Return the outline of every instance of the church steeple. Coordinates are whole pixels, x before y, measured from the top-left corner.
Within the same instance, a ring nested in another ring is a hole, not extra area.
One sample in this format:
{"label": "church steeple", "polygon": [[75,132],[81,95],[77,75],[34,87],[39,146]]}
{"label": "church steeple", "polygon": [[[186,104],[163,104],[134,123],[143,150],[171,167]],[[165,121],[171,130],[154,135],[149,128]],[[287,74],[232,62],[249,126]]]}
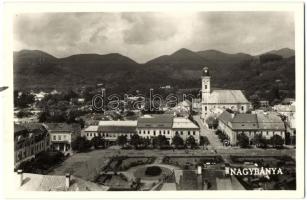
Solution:
{"label": "church steeple", "polygon": [[204,67],[202,73],[202,93],[209,93],[211,92],[210,79],[210,75],[208,67]]}

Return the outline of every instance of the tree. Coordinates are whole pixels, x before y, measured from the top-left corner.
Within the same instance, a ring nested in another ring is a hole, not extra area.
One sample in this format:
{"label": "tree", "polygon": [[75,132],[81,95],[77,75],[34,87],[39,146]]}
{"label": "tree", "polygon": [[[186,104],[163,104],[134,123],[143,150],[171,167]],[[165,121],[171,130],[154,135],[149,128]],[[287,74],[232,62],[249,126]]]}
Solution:
{"label": "tree", "polygon": [[267,142],[265,138],[260,134],[256,134],[254,138],[253,137],[253,142],[257,147],[261,147],[266,148],[267,146]]}
{"label": "tree", "polygon": [[73,150],[80,152],[82,152],[86,151],[91,147],[91,143],[84,137],[78,136],[72,143],[71,145]]}
{"label": "tree", "polygon": [[207,137],[205,136],[200,136],[200,145],[204,146],[203,147],[203,149],[205,145],[209,145],[210,143]]}
{"label": "tree", "polygon": [[44,111],[40,113],[38,119],[40,123],[45,122],[46,122],[48,117],[49,117],[48,113],[45,111]]}
{"label": "tree", "polygon": [[197,144],[196,143],[195,138],[193,136],[189,136],[186,140],[186,144],[188,147],[189,145],[191,149],[195,148]]}
{"label": "tree", "polygon": [[117,137],[117,143],[118,145],[123,146],[128,143],[127,142],[127,140],[128,142],[127,137],[126,135],[121,135]]}
{"label": "tree", "polygon": [[237,138],[238,140],[238,145],[242,148],[247,148],[249,145],[249,139],[244,133],[240,133],[242,134],[239,134]]}
{"label": "tree", "polygon": [[155,138],[156,142],[156,143],[158,146],[160,148],[164,146],[169,144],[166,137],[163,135],[159,135]]}
{"label": "tree", "polygon": [[25,108],[29,106],[29,105],[34,103],[35,101],[34,95],[31,94],[27,92],[21,92],[23,93],[19,96],[18,97],[18,93],[17,91],[17,95],[16,92],[14,93],[15,97],[14,102],[16,107]]}
{"label": "tree", "polygon": [[136,148],[138,147],[141,141],[140,136],[138,134],[134,134],[131,136],[130,143],[130,144]]}
{"label": "tree", "polygon": [[100,136],[97,136],[93,137],[91,141],[91,145],[94,146],[95,149],[98,149],[100,147],[104,147],[105,143],[105,140]]}
{"label": "tree", "polygon": [[208,124],[209,128],[211,128],[216,129],[218,126],[218,120],[215,118],[211,116],[206,119],[206,123]]}
{"label": "tree", "polygon": [[275,135],[271,137],[270,140],[271,144],[275,147],[279,147],[283,146],[284,142],[284,140],[281,136],[277,135]]}
{"label": "tree", "polygon": [[180,147],[178,146],[183,146],[184,144],[184,142],[182,138],[177,134],[173,137],[172,143],[175,147],[176,148]]}

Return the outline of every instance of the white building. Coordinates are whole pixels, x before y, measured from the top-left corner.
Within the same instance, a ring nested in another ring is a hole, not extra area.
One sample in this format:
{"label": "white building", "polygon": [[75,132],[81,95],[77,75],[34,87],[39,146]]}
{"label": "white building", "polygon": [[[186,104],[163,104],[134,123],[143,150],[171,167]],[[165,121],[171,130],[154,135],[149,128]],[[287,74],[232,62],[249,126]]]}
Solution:
{"label": "white building", "polygon": [[185,141],[189,136],[193,136],[194,137],[196,142],[199,143],[199,137],[200,131],[199,127],[190,120],[186,118],[182,117],[173,117],[173,115],[167,115],[163,114],[165,115],[155,115],[142,117],[138,119],[137,131],[138,135],[144,138],[152,139],[153,138],[159,136],[157,135],[162,135],[166,137],[166,138],[169,142],[169,144],[172,144],[172,138],[177,134]]}
{"label": "white building", "polygon": [[165,115],[153,115],[149,116],[149,115],[138,118],[137,125],[137,131],[138,135],[144,138],[152,139],[153,138],[158,136],[159,135],[163,135],[166,137],[170,144],[171,144],[171,140],[173,136],[172,133],[173,119],[173,115],[169,115],[163,114]]}
{"label": "white building", "polygon": [[186,118],[180,117],[175,117],[173,120],[172,132],[173,132],[172,136],[174,137],[177,134],[185,141],[188,137],[193,136],[197,144],[198,142],[199,144],[200,135],[200,131],[199,127],[190,120]]}
{"label": "white building", "polygon": [[127,136],[127,139],[130,140],[131,136],[136,133],[137,120],[125,121],[116,121],[112,120],[114,121],[99,121],[99,125],[93,125],[86,128],[82,131],[82,136],[84,136],[89,140],[93,139],[93,137],[98,136],[103,137],[105,141],[106,141],[108,145],[115,144],[118,137],[119,136]]}
{"label": "white building", "polygon": [[50,135],[51,148],[62,152],[65,154],[72,153],[71,143],[79,136],[81,135],[81,128],[79,124],[73,123],[75,124],[57,123],[45,123],[46,127]]}
{"label": "white building", "polygon": [[206,67],[203,68],[202,81],[202,114],[201,116],[204,121],[210,116],[216,117],[224,111],[224,110],[229,109],[241,113],[246,113],[250,106],[250,104],[244,95],[241,90],[211,90],[211,79],[209,71],[210,70]]}

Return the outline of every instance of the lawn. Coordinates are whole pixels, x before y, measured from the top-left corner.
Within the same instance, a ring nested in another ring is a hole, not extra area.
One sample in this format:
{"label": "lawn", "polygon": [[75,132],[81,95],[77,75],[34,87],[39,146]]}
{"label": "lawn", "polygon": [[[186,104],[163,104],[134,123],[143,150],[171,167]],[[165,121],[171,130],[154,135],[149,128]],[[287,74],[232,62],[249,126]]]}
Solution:
{"label": "lawn", "polygon": [[106,167],[105,166],[104,171],[125,171],[132,167],[140,165],[151,164],[154,162],[155,158],[153,157],[132,157],[122,156],[118,156],[116,157],[112,157],[110,161]]}

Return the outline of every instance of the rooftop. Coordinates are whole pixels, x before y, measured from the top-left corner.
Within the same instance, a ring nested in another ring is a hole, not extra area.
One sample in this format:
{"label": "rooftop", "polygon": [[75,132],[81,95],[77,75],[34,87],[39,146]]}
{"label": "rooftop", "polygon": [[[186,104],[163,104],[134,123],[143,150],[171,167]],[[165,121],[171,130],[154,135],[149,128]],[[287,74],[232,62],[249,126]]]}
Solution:
{"label": "rooftop", "polygon": [[248,114],[232,114],[226,111],[224,111],[218,118],[220,119],[219,120],[226,124],[230,124],[233,130],[254,130],[259,129],[278,130],[284,130],[284,124],[280,117],[276,114],[271,112],[266,113]]}
{"label": "rooftop", "polygon": [[222,104],[226,104],[241,103],[249,103],[248,101],[244,95],[241,90],[213,90],[210,94],[210,99],[209,97],[207,102],[204,103]]}
{"label": "rooftop", "polygon": [[137,123],[137,127],[140,128],[172,128],[173,122],[173,116],[171,115],[152,115],[151,117],[145,116],[147,117],[142,117],[138,118]]}
{"label": "rooftop", "polygon": [[178,129],[199,129],[199,127],[190,120],[186,118],[182,117],[175,117],[173,120],[173,127],[171,128]]}
{"label": "rooftop", "polygon": [[86,132],[97,132],[98,130],[98,126],[94,125],[90,125],[92,126],[89,126],[83,130]]}
{"label": "rooftop", "polygon": [[127,126],[136,127],[137,125],[137,121],[135,120],[118,121],[120,120],[117,121],[113,120],[111,121],[99,121],[99,126]]}
{"label": "rooftop", "polygon": [[[69,188],[67,189],[65,186],[66,177],[64,176],[52,175],[46,175],[27,173],[23,173],[23,184],[18,189],[26,191],[80,191],[105,191],[109,189],[108,187],[100,185],[72,176],[71,177],[71,183]],[[16,183],[14,184],[18,185],[18,183],[19,175],[15,174],[15,179]]]}

